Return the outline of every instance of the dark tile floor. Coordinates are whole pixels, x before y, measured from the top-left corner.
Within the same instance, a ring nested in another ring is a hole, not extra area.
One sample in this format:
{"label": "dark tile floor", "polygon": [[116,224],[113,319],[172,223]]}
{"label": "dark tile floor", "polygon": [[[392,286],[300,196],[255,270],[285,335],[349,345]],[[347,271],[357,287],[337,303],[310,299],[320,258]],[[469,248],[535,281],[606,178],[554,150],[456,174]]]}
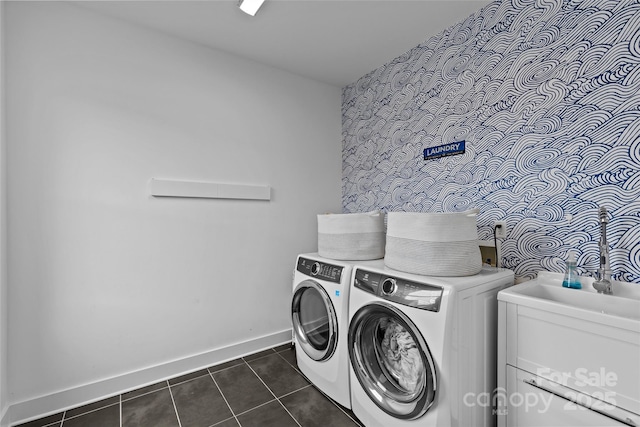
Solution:
{"label": "dark tile floor", "polygon": [[313,427],[317,426],[356,427],[360,425],[351,412],[339,406],[319,392],[297,369],[294,349],[287,344],[206,369],[126,393],[91,404],[24,424],[18,427],[228,427],[286,427],[290,426]]}

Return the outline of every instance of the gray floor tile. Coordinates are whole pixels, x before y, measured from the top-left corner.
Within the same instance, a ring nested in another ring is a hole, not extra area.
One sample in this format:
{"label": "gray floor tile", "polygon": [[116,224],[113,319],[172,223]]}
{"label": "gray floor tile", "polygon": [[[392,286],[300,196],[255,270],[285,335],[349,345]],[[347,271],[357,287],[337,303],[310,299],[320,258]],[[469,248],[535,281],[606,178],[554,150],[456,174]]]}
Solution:
{"label": "gray floor tile", "polygon": [[187,381],[204,376],[208,376],[210,372],[206,369],[202,369],[204,370],[201,370],[184,375],[174,378],[168,380],[169,385],[173,386],[174,385]]}
{"label": "gray floor tile", "polygon": [[168,388],[143,395],[139,397],[122,402],[122,427],[177,427],[179,426],[170,392]]}
{"label": "gray floor tile", "polygon": [[122,401],[128,400],[134,398],[156,391],[169,387],[167,381],[162,381],[157,383],[147,386],[122,394]]}
{"label": "gray floor tile", "polygon": [[210,373],[214,373],[220,371],[236,366],[241,365],[245,363],[243,359],[239,358],[231,361],[216,365],[209,368],[208,369]]}
{"label": "gray floor tile", "polygon": [[246,356],[243,357],[244,360],[248,362],[249,361],[257,359],[265,356],[274,354],[276,352],[272,349],[269,349],[259,352]]}
{"label": "gray floor tile", "polygon": [[235,414],[241,413],[261,404],[268,402],[274,398],[271,393],[254,373],[245,363],[213,374],[213,376],[224,396]]}
{"label": "gray floor tile", "polygon": [[[344,408],[340,408],[314,388],[297,369],[295,347],[287,344],[227,362],[202,370],[147,386],[107,399],[17,426],[22,427],[179,427],[250,427],[280,427],[297,426],[296,420],[304,427],[326,426],[339,427],[351,427],[360,426],[352,413]],[[281,404],[273,395],[281,397]]]}
{"label": "gray floor tile", "polygon": [[357,427],[360,425],[351,419],[340,409],[320,392],[312,386],[303,389],[282,398],[281,401],[302,427],[324,427],[328,426],[337,427]]}
{"label": "gray floor tile", "polygon": [[273,349],[275,352],[279,352],[292,348],[292,344],[290,342],[285,344],[273,348]]}
{"label": "gray floor tile", "polygon": [[233,416],[223,397],[211,377],[207,375],[171,387],[178,414],[182,427],[207,427],[227,419]]}
{"label": "gray floor tile", "polygon": [[278,355],[285,359],[288,363],[297,368],[296,350],[292,347],[289,348],[278,352]]}
{"label": "gray floor tile", "polygon": [[120,405],[118,404],[99,409],[92,412],[85,413],[82,415],[67,419],[66,416],[62,424],[62,427],[120,427]]}
{"label": "gray floor tile", "polygon": [[308,385],[309,383],[306,379],[278,354],[274,354],[248,362],[251,367],[271,390],[277,397],[279,397],[299,389]]}
{"label": "gray floor tile", "polygon": [[[238,420],[242,427],[298,427],[298,425],[292,417],[287,412],[278,401],[273,401],[238,416]],[[325,423],[325,427],[331,425]]]}
{"label": "gray floor tile", "polygon": [[59,427],[62,420],[64,412],[60,412],[60,413],[49,416],[39,419],[25,423],[17,425],[16,427],[47,427],[52,426]]}
{"label": "gray floor tile", "polygon": [[234,418],[230,418],[230,419],[223,421],[214,425],[213,427],[239,427],[238,421]]}
{"label": "gray floor tile", "polygon": [[120,400],[120,396],[115,396],[110,398],[102,400],[76,408],[66,411],[65,418],[72,418],[76,416],[96,410],[110,405],[119,404]]}

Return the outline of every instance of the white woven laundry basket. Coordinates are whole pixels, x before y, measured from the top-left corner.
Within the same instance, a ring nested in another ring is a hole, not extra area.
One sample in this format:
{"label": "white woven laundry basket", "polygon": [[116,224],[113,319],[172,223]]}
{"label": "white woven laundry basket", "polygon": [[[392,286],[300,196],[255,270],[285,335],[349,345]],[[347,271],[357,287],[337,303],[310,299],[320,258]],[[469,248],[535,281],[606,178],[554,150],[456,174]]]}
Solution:
{"label": "white woven laundry basket", "polygon": [[320,256],[338,260],[367,260],[380,259],[384,257],[385,243],[384,216],[382,212],[374,211],[366,213],[334,214],[326,214],[318,215],[318,252]]}
{"label": "white woven laundry basket", "polygon": [[478,209],[457,213],[425,213],[403,212],[389,212],[387,218],[387,226],[386,245],[384,262],[387,267],[406,272],[417,274],[435,276],[467,276],[479,273],[482,268],[482,260],[478,242],[476,218]]}

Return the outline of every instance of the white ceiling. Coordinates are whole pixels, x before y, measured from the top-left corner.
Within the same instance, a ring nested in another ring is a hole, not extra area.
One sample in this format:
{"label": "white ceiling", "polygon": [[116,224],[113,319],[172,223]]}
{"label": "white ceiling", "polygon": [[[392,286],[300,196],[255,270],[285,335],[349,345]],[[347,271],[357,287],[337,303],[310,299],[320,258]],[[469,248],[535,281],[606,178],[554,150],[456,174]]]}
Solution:
{"label": "white ceiling", "polygon": [[90,9],[269,65],[300,75],[341,87],[354,82],[360,77],[402,54],[445,29],[465,19],[491,2],[490,0],[267,0],[254,18],[238,10],[236,0],[163,0],[85,1],[73,2]]}

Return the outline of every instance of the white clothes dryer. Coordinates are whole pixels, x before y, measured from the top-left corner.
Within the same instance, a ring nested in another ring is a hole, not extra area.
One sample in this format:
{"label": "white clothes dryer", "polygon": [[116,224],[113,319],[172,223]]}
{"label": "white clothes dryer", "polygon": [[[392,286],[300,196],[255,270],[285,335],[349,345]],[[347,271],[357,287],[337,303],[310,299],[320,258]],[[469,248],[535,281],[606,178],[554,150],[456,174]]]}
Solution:
{"label": "white clothes dryer", "polygon": [[384,268],[357,268],[353,272],[353,285],[350,292],[348,349],[350,361],[352,411],[366,427],[441,426],[490,426],[495,424],[495,414],[491,402],[496,385],[497,313],[497,292],[505,287],[513,284],[514,274],[511,270],[486,267],[477,275],[465,277],[435,277],[415,275]]}
{"label": "white clothes dryer", "polygon": [[[301,254],[297,258],[293,281],[293,292],[291,310],[293,334],[297,363],[300,370],[315,386],[334,401],[347,408],[351,409],[350,392],[349,363],[347,347],[348,313],[348,302],[353,262],[341,261],[324,258],[315,254]],[[363,265],[381,265],[383,260],[376,261],[357,261]]]}

